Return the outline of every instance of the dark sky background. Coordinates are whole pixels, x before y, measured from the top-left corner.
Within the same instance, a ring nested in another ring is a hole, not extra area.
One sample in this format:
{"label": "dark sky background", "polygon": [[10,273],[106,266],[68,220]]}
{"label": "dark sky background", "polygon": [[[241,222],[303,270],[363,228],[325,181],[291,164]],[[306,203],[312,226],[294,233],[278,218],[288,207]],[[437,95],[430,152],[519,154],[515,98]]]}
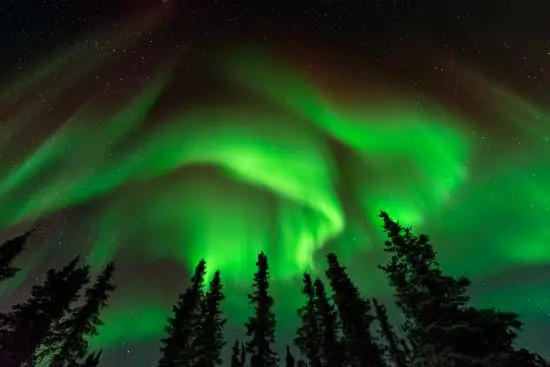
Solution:
{"label": "dark sky background", "polygon": [[518,312],[525,324],[520,343],[550,358],[550,113],[550,2],[542,0],[508,1],[407,1],[301,0],[293,1],[236,1],[8,0],[0,2],[0,172],[5,182],[0,187],[0,240],[34,226],[38,229],[20,263],[24,270],[1,290],[0,306],[4,309],[24,298],[45,269],[63,264],[80,252],[96,271],[114,258],[118,288],[105,315],[106,326],[93,345],[104,350],[104,366],[150,366],[156,361],[162,328],[172,302],[187,282],[189,267],[202,257],[226,279],[229,340],[241,336],[247,313],[246,298],[256,252],[265,250],[272,261],[275,297],[288,297],[278,307],[280,347],[293,337],[300,273],[305,270],[322,276],[324,253],[336,250],[364,291],[389,302],[392,294],[375,265],[383,263],[382,240],[375,214],[381,208],[432,236],[444,270],[473,279],[471,294],[475,304]]}

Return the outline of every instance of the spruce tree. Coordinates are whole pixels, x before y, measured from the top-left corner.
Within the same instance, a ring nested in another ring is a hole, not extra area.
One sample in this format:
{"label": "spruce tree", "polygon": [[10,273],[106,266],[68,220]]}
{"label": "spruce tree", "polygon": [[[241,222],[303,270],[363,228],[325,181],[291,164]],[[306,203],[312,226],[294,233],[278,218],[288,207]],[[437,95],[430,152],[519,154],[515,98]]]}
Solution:
{"label": "spruce tree", "polygon": [[212,367],[222,363],[221,356],[221,351],[225,343],[223,339],[223,328],[227,320],[222,316],[221,303],[225,297],[222,291],[222,285],[219,271],[217,271],[209,284],[209,289],[205,296],[201,305],[201,319],[194,342],[196,355],[194,363],[194,367]]}
{"label": "spruce tree", "polygon": [[285,365],[287,367],[295,367],[295,360],[291,352],[290,353],[290,348],[287,344],[286,350]]}
{"label": "spruce tree", "polygon": [[3,243],[0,247],[0,282],[8,279],[14,276],[19,270],[18,268],[12,266],[13,261],[23,250],[25,246],[27,239],[31,235],[33,231],[28,231],[22,235],[14,238]]}
{"label": "spruce tree", "polygon": [[246,351],[246,347],[242,342],[240,346],[241,354],[240,359],[241,367],[245,367],[246,363],[246,358],[247,356]]}
{"label": "spruce tree", "polygon": [[515,365],[514,359],[520,358],[523,366],[537,366],[539,357],[534,354],[526,354],[513,348],[513,343],[521,326],[516,314],[502,312],[495,310],[480,310],[467,306],[468,298],[466,289],[470,282],[465,277],[453,278],[442,273],[436,260],[436,254],[426,235],[415,236],[410,227],[404,228],[398,223],[392,220],[387,213],[381,212],[380,216],[384,223],[384,230],[389,238],[385,243],[385,251],[391,255],[389,263],[381,268],[387,275],[396,293],[396,302],[406,318],[404,329],[412,346],[411,366],[500,366]]}
{"label": "spruce tree", "polygon": [[240,345],[238,339],[236,339],[234,345],[233,343],[231,358],[231,367],[243,367],[243,362],[240,357],[241,355],[241,350]]}
{"label": "spruce tree", "polygon": [[57,324],[69,309],[72,302],[78,298],[79,291],[88,281],[89,267],[77,267],[79,258],[76,258],[61,270],[48,270],[44,284],[32,288],[30,299],[22,303],[16,304],[8,314],[3,316],[3,324],[0,330],[0,361],[2,361],[2,367],[18,367],[26,363],[32,365],[35,361],[37,352],[41,346],[51,335],[53,326]]}
{"label": "spruce tree", "polygon": [[401,344],[399,339],[395,333],[391,324],[390,324],[386,309],[384,305],[378,303],[374,297],[372,300],[379,325],[380,325],[379,333],[386,340],[386,350],[389,358],[395,367],[406,367],[406,357],[405,353],[401,348]]}
{"label": "spruce tree", "polygon": [[[458,321],[457,317],[468,300],[465,291],[470,282],[464,278],[456,279],[442,275],[435,260],[435,252],[424,235],[417,237],[413,235],[411,228],[404,228],[389,218],[386,213],[380,213],[384,223],[384,229],[389,238],[385,243],[385,251],[391,254],[390,263],[380,268],[387,274],[391,285],[395,288],[397,304],[403,312],[405,319],[404,329],[411,344],[415,360],[420,361],[430,358],[435,359],[434,351],[446,349],[443,345],[443,334],[447,327]],[[446,354],[454,354],[453,350],[446,350]]]}
{"label": "spruce tree", "polygon": [[[74,366],[77,367],[95,367],[99,366],[100,356],[101,358],[102,351],[100,351],[96,353],[90,353],[86,358],[83,363],[75,365]],[[69,365],[69,367],[74,367],[72,366],[74,365]]]}
{"label": "spruce tree", "polygon": [[306,273],[303,277],[303,284],[302,291],[306,298],[305,304],[298,310],[298,315],[301,320],[301,324],[297,330],[297,335],[293,341],[302,354],[307,358],[308,364],[312,367],[321,367],[320,356],[320,345],[321,339],[319,323],[316,310],[315,301],[316,303],[314,286],[310,275]]}
{"label": "spruce tree", "polygon": [[88,346],[87,337],[98,335],[98,327],[102,325],[99,315],[102,309],[106,307],[110,294],[115,288],[112,282],[112,277],[114,270],[114,264],[110,263],[104,269],[98,277],[95,283],[85,291],[85,301],[83,305],[71,311],[69,317],[61,321],[55,328],[55,333],[47,342],[46,348],[50,349],[54,356],[50,366],[55,367],[69,366],[72,364],[85,357],[88,351]]}
{"label": "spruce tree", "polygon": [[320,357],[323,367],[339,367],[344,366],[345,354],[339,339],[339,329],[337,313],[327,297],[326,291],[323,283],[320,279],[316,279],[314,283],[315,293],[315,308],[319,326],[320,326]]}
{"label": "spruce tree", "polygon": [[370,330],[374,318],[371,312],[371,306],[369,301],[362,298],[357,287],[352,281],[346,272],[344,267],[340,265],[335,254],[329,254],[327,257],[329,266],[326,274],[333,290],[333,298],[338,310],[340,318],[342,322],[342,330],[344,337],[345,348],[348,353],[349,361],[352,367],[375,367],[384,366],[381,349],[375,342]]}
{"label": "spruce tree", "polygon": [[269,271],[267,258],[265,254],[259,253],[256,265],[258,270],[255,274],[253,283],[254,291],[248,295],[249,300],[254,308],[254,315],[250,317],[246,325],[246,335],[251,338],[246,344],[246,349],[250,354],[250,363],[251,367],[273,367],[277,366],[278,360],[276,354],[273,350],[272,345],[275,341],[275,332],[276,320],[272,309],[274,302],[273,298],[269,295]]}
{"label": "spruce tree", "polygon": [[200,321],[200,306],[203,295],[203,285],[206,268],[205,260],[201,260],[196,267],[193,275],[191,279],[191,284],[186,291],[181,294],[173,308],[173,316],[169,318],[168,325],[166,329],[167,335],[161,342],[161,358],[159,362],[159,367],[184,367],[192,365],[192,357],[197,354],[192,349],[193,336],[195,335],[197,326]]}

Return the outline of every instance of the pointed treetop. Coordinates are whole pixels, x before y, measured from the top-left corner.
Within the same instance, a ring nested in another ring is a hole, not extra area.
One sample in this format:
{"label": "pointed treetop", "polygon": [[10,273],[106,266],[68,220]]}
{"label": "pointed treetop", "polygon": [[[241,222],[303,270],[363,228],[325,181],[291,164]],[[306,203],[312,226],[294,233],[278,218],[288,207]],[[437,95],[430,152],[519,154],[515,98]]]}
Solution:
{"label": "pointed treetop", "polygon": [[167,335],[161,340],[161,358],[158,365],[160,367],[170,367],[177,366],[180,360],[191,360],[196,353],[193,349],[194,331],[200,321],[200,314],[201,302],[204,296],[203,290],[204,286],[204,278],[206,270],[206,262],[202,258],[197,265],[191,278],[191,285],[183,292],[179,295],[177,300],[173,307],[173,314],[168,320],[168,324],[166,328]]}
{"label": "pointed treetop", "polygon": [[274,301],[272,296],[269,293],[269,275],[267,258],[262,252],[258,255],[257,270],[253,278],[253,292],[248,294],[249,301],[254,306],[254,315],[250,317],[246,323],[246,334],[251,339],[246,343],[247,350],[250,354],[251,367],[273,367],[277,365],[278,359],[276,354],[272,346],[275,342],[275,330],[276,322],[275,315],[272,309]]}
{"label": "pointed treetop", "polygon": [[286,367],[295,367],[295,360],[290,350],[290,348],[287,344],[286,349],[286,354],[285,363]]}
{"label": "pointed treetop", "polygon": [[239,358],[240,354],[240,345],[238,339],[235,339],[235,341],[232,348],[231,361],[231,367],[240,367],[242,366],[240,362],[241,362]]}
{"label": "pointed treetop", "polygon": [[19,269],[11,265],[13,261],[24,249],[29,236],[34,232],[34,230],[30,230],[21,235],[7,241],[0,245],[0,281],[8,279],[14,276],[19,270]]}

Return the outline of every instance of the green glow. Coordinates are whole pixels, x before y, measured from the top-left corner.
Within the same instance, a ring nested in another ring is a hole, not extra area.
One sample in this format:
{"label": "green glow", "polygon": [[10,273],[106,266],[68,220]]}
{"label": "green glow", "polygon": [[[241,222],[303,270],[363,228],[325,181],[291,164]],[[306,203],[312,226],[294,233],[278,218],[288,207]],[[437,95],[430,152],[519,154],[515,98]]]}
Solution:
{"label": "green glow", "polygon": [[[122,106],[109,106],[110,96],[102,93],[89,97],[80,109],[23,158],[0,165],[4,178],[0,185],[0,228],[10,228],[55,212],[75,211],[68,237],[78,251],[89,251],[88,261],[96,270],[112,259],[145,262],[170,259],[190,267],[204,256],[210,272],[219,269],[226,284],[229,319],[242,323],[247,318],[248,304],[242,294],[248,290],[258,251],[264,251],[269,256],[275,291],[285,301],[275,304],[285,333],[294,326],[295,309],[301,302],[298,283],[303,270],[322,275],[326,246],[340,254],[363,289],[376,294],[388,291],[377,266],[382,261],[378,211],[383,208],[398,219],[432,235],[445,269],[480,279],[505,273],[518,266],[545,266],[550,262],[550,208],[549,141],[543,138],[548,135],[549,114],[506,90],[486,102],[501,107],[499,121],[516,132],[523,145],[495,141],[498,135],[482,140],[477,136],[487,129],[454,115],[435,103],[412,96],[410,101],[384,94],[354,88],[353,100],[344,99],[299,68],[268,58],[266,54],[237,49],[216,65],[219,81],[232,90],[234,100],[213,94],[189,107],[185,100],[166,107],[166,100],[181,97],[168,94],[187,86],[173,70],[164,70],[125,97]],[[121,285],[104,317],[106,324],[93,344],[99,348],[159,337],[173,299],[151,289],[151,283],[139,288]],[[546,305],[541,287],[533,291],[531,301],[516,300],[518,310],[534,315],[541,314],[540,304]],[[478,301],[508,309],[505,292],[494,291]],[[0,141],[0,156],[15,149],[27,150],[25,142]],[[31,110],[13,115],[9,123],[17,127],[32,115]],[[25,278],[25,274],[7,285],[12,290]],[[54,244],[44,244],[44,253],[56,252]],[[42,257],[26,265],[39,267]],[[125,333],[130,322],[133,328],[131,337]],[[92,60],[90,68],[97,68],[100,61]],[[483,144],[492,143],[492,152]]]}
{"label": "green glow", "polygon": [[[246,52],[229,57],[229,72],[233,80],[238,80],[248,87],[276,101],[284,107],[318,125],[334,138],[358,152],[367,162],[382,162],[373,164],[376,171],[371,173],[381,185],[373,184],[371,177],[365,177],[364,187],[358,193],[370,218],[374,218],[381,208],[388,208],[395,217],[413,225],[419,223],[424,208],[419,207],[418,203],[428,206],[436,205],[450,196],[452,192],[464,182],[467,176],[466,167],[469,155],[467,142],[458,130],[458,121],[436,108],[416,108],[408,104],[379,105],[375,102],[360,101],[353,104],[347,103],[344,109],[327,100],[314,86],[298,75],[274,64],[260,54]],[[403,181],[392,187],[381,176],[390,180],[407,171],[407,182]]]}
{"label": "green glow", "polygon": [[[115,176],[110,172],[104,175],[99,174],[100,166],[105,164],[107,156],[115,149],[118,142],[132,129],[137,127],[144,119],[162,88],[165,76],[142,95],[137,101],[122,109],[113,116],[98,130],[94,129],[93,121],[102,118],[92,113],[95,104],[91,100],[77,112],[27,159],[9,172],[7,178],[0,185],[0,200],[2,207],[13,210],[3,213],[0,223],[6,226],[57,209],[89,199],[117,186],[124,178]],[[27,185],[31,179],[41,180],[41,186],[30,193],[25,191]]]}
{"label": "green glow", "polygon": [[129,313],[126,309],[130,305],[122,305],[123,307],[111,311],[108,309],[102,316],[105,324],[101,327],[99,336],[93,339],[91,346],[92,349],[100,349],[106,346],[119,344],[122,341],[129,340],[128,331],[129,324],[132,328],[131,341],[141,341],[156,336],[163,331],[163,327],[169,314],[169,309],[164,305],[141,299],[137,301]]}

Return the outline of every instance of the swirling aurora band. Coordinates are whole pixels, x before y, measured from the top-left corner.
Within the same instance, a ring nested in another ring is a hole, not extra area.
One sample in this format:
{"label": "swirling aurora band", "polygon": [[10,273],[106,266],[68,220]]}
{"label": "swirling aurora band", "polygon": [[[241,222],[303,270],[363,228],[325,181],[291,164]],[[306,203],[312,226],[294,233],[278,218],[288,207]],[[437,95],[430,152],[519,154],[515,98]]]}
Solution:
{"label": "swirling aurora band", "polygon": [[[216,74],[239,98],[211,98],[206,102],[159,111],[176,79],[174,70],[159,71],[119,106],[113,107],[101,92],[83,102],[37,146],[15,151],[13,142],[31,117],[26,109],[7,122],[11,137],[0,142],[0,152],[5,159],[0,168],[4,178],[0,185],[0,227],[7,229],[70,210],[76,211],[63,238],[75,247],[72,251],[89,251],[88,261],[96,270],[112,259],[136,258],[139,263],[171,259],[190,267],[204,256],[210,270],[221,269],[229,293],[226,307],[233,321],[242,322],[247,316],[246,298],[241,295],[249,284],[257,252],[264,250],[269,256],[276,293],[281,293],[292,283],[297,292],[277,306],[283,328],[291,333],[294,311],[300,300],[296,284],[303,270],[322,274],[322,256],[329,247],[336,250],[360,278],[361,286],[374,294],[388,291],[378,270],[381,240],[376,214],[382,208],[404,222],[426,230],[442,243],[438,249],[445,268],[496,284],[476,299],[484,305],[507,305],[514,295],[529,292],[529,301],[516,300],[515,310],[534,319],[545,317],[550,301],[546,289],[549,279],[539,279],[521,287],[500,287],[497,276],[520,267],[547,266],[550,256],[550,229],[548,225],[550,198],[548,114],[507,91],[491,97],[494,105],[507,101],[499,115],[502,122],[514,126],[525,145],[511,148],[494,145],[494,150],[509,154],[488,156],[472,131],[472,124],[433,103],[362,99],[360,93],[354,101],[331,98],[318,82],[261,52],[237,49],[225,56]],[[97,347],[117,346],[121,343],[160,337],[173,295],[167,297],[154,281],[136,284],[126,278],[104,315],[105,325],[93,344]],[[52,238],[37,251],[25,258],[27,268],[38,266],[57,246]],[[30,274],[24,270],[2,290],[12,293]],[[358,265],[354,260],[360,254],[369,266]],[[472,77],[481,89],[484,79]],[[51,85],[53,94],[63,85]],[[131,336],[124,330],[131,323]],[[540,155],[529,153],[535,146]]]}

